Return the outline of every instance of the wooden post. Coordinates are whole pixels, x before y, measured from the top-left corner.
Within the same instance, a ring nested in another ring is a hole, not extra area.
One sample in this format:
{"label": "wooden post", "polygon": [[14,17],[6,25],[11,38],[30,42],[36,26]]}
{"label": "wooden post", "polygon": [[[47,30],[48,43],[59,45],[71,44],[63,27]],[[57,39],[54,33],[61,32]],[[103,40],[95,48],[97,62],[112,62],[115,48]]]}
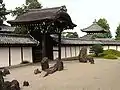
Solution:
{"label": "wooden post", "polygon": [[72,58],[72,50],[70,45],[70,54]]}
{"label": "wooden post", "polygon": [[21,62],[23,62],[23,47],[21,47]]}
{"label": "wooden post", "polygon": [[65,45],[65,58],[67,58],[66,47]]}
{"label": "wooden post", "polygon": [[41,64],[42,70],[45,70],[49,68],[48,57],[47,59],[46,48],[46,35],[47,34],[43,33],[42,40],[42,59]]}
{"label": "wooden post", "polygon": [[11,66],[11,48],[9,46],[9,66]]}
{"label": "wooden post", "polygon": [[46,35],[47,34],[43,33],[42,38],[42,58],[46,57]]}
{"label": "wooden post", "polygon": [[59,52],[58,59],[61,60],[61,33],[59,33],[58,36],[58,44]]}

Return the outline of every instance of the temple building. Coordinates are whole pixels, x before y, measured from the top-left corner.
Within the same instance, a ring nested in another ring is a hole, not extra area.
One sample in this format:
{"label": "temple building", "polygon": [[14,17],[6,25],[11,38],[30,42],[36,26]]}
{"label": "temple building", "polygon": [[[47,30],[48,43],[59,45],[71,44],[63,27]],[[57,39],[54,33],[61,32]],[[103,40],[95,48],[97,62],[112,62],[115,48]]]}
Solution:
{"label": "temple building", "polygon": [[[82,32],[86,32],[87,34],[82,37],[78,38],[62,38],[61,42],[62,46],[61,50],[62,58],[65,58],[77,56],[79,55],[79,52],[82,47],[85,46],[87,47],[87,53],[90,54],[92,53],[91,50],[92,45],[96,44],[100,44],[103,45],[103,49],[105,50],[110,49],[112,49],[120,51],[120,42],[119,40],[115,40],[112,38],[97,38],[93,36],[100,34],[107,33],[107,30],[106,30],[99,26],[96,22],[96,20],[95,20],[92,25],[88,26],[87,28],[81,29]],[[57,58],[56,54],[54,58]]]}
{"label": "temple building", "polygon": [[[1,59],[0,67],[3,66],[7,66],[19,64],[24,61],[35,62],[40,62],[43,57],[47,57],[52,60],[56,59],[56,58],[60,59],[63,58],[74,57],[79,55],[80,49],[84,46],[88,47],[87,48],[87,53],[90,54],[91,52],[91,47],[95,44],[102,44],[104,50],[110,49],[114,49],[120,51],[120,42],[118,39],[117,41],[111,38],[99,38],[93,37],[98,34],[107,33],[107,30],[104,29],[97,24],[95,20],[92,25],[88,26],[87,28],[81,29],[82,32],[86,32],[87,34],[82,37],[78,38],[61,38],[61,32],[67,29],[72,29],[77,26],[72,22],[71,18],[67,12],[67,10],[65,6],[60,6],[62,7],[57,7],[41,9],[36,9],[30,10],[26,13],[22,15],[17,17],[15,20],[7,21],[7,22],[11,24],[12,27],[2,24],[0,24],[0,52],[0,61]],[[26,35],[22,35],[14,34],[13,32],[15,28],[16,27],[24,27],[30,32]]]}
{"label": "temple building", "polygon": [[[58,53],[57,54],[57,58],[61,59],[62,55],[61,46],[61,35],[62,31],[72,29],[77,26],[72,22],[72,20],[70,16],[67,12],[67,10],[66,6],[62,6],[60,7],[47,8],[41,9],[36,9],[28,10],[28,12],[20,16],[19,16],[14,20],[9,21],[7,22],[11,24],[11,26],[18,27],[25,27],[30,32],[29,34],[35,38],[35,39],[41,43],[38,44],[40,45],[35,48],[33,48],[33,61],[36,62],[40,62],[42,58],[47,57],[52,60],[54,59],[54,52]],[[52,35],[57,35],[58,37],[58,39],[56,43],[51,36]],[[54,45],[56,48],[58,49],[54,49]]]}

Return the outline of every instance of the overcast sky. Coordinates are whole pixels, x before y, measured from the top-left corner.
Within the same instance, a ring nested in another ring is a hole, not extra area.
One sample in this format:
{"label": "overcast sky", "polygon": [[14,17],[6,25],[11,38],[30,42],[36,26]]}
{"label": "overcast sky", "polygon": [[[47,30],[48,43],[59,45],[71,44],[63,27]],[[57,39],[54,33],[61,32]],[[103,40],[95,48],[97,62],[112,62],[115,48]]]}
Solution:
{"label": "overcast sky", "polygon": [[[120,10],[119,12],[120,6],[120,1],[118,0],[37,0],[42,4],[43,8],[50,7],[56,7],[64,5],[66,5],[67,9],[68,9],[68,13],[69,13],[74,23],[77,24],[77,27],[73,30],[78,32],[79,36],[82,36],[86,33],[83,33],[79,30],[85,28],[92,24],[92,23],[94,20],[94,19],[105,18],[107,19],[109,26],[110,24],[110,29],[112,33],[113,36],[115,36],[116,27],[117,27],[119,23],[120,25]],[[25,0],[4,0],[5,5],[6,3],[6,8],[10,10],[16,8],[14,7],[20,6],[25,3]],[[10,20],[15,19],[13,18],[9,16],[8,15],[8,20]]]}

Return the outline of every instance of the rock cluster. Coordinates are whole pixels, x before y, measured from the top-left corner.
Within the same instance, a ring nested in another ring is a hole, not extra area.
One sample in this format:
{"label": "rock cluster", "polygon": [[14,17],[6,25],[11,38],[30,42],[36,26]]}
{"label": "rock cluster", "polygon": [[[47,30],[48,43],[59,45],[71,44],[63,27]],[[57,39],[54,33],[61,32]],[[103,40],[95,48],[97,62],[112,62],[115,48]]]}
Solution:
{"label": "rock cluster", "polygon": [[87,54],[87,46],[86,48],[85,46],[81,48],[79,56],[79,62],[85,63],[90,62],[92,64],[94,64],[94,59],[92,57],[88,57]]}

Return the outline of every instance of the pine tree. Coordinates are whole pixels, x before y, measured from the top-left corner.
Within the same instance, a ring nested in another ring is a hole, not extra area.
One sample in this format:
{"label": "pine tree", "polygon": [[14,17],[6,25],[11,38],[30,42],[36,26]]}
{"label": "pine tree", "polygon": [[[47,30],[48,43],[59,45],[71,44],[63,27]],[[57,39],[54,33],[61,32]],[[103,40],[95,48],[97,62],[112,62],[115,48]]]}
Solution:
{"label": "pine tree", "polygon": [[120,40],[120,24],[119,24],[116,30],[116,34],[115,38],[116,40]]}
{"label": "pine tree", "polygon": [[12,12],[12,16],[19,16],[25,13],[30,9],[35,9],[42,8],[42,5],[36,0],[26,0],[26,3],[24,4],[20,7],[16,7],[15,10],[11,11]]}
{"label": "pine tree", "polygon": [[[36,0],[26,0],[26,3],[24,4],[20,7],[16,7],[15,10],[11,11],[12,12],[12,16],[16,16],[17,17],[24,14],[25,13],[30,9],[41,9],[42,7],[42,5]],[[27,34],[28,32],[26,28],[24,27],[19,27],[15,28],[15,29],[14,33],[21,34]]]}
{"label": "pine tree", "polygon": [[105,38],[112,38],[112,36],[110,30],[109,24],[108,24],[106,19],[104,18],[102,19],[100,18],[97,23],[97,24],[106,30],[107,30],[107,33],[105,33],[98,35],[98,37]]}
{"label": "pine tree", "polygon": [[4,5],[3,0],[0,0],[0,23],[4,23],[2,22],[7,19],[6,16],[8,14],[10,13],[8,12],[7,11],[5,7],[5,3]]}

